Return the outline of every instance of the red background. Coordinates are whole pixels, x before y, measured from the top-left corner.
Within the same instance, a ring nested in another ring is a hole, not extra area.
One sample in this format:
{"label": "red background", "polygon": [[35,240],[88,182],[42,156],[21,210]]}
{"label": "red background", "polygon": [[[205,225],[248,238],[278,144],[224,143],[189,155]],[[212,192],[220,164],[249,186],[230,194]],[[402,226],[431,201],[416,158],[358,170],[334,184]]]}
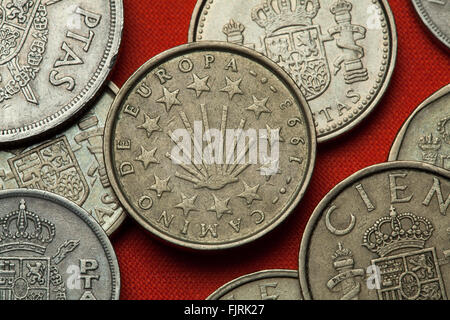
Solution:
{"label": "red background", "polygon": [[[256,242],[241,248],[207,254],[187,251],[169,246],[153,237],[129,217],[112,239],[119,261],[121,272],[121,299],[149,299],[154,300],[183,299],[204,299],[223,284],[241,275],[265,269],[297,269],[300,240],[309,217],[320,200],[338,183],[353,173],[367,166],[386,161],[392,143],[398,131],[411,112],[425,99],[450,81],[450,66],[449,51],[437,41],[422,23],[409,0],[390,0],[390,4],[396,20],[398,39],[398,54],[396,66],[390,87],[374,112],[349,134],[331,142],[319,145],[316,166],[310,186],[302,202],[287,220],[275,230]],[[119,87],[145,62],[162,51],[187,42],[189,24],[196,0],[124,0],[125,24],[121,52],[111,78]]]}

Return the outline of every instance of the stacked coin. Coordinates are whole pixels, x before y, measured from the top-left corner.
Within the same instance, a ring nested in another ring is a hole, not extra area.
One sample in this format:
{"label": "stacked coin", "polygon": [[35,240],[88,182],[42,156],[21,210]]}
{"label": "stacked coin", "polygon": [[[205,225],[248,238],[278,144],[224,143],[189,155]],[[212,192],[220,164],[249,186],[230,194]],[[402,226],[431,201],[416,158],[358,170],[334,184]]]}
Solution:
{"label": "stacked coin", "polygon": [[105,167],[102,144],[105,119],[118,89],[112,84],[102,92],[100,91],[115,62],[121,40],[123,21],[122,0],[103,0],[94,2],[85,0],[38,0],[34,1],[12,1],[4,6],[0,4],[2,41],[1,54],[0,123],[0,190],[1,224],[0,249],[0,270],[2,277],[0,288],[0,300],[92,300],[120,299],[120,277],[117,259],[105,231],[109,234],[116,230],[126,215],[110,187]]}

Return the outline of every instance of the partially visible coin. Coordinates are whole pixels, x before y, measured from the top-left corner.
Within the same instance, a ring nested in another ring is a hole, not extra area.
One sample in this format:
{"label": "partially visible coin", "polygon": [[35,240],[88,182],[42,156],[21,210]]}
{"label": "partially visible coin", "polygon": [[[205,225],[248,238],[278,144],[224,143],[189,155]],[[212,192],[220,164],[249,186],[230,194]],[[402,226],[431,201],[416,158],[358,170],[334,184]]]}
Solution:
{"label": "partially visible coin", "polygon": [[265,270],[243,276],[229,282],[217,290],[206,299],[208,300],[303,300],[299,284],[298,273],[297,271],[289,270]]}
{"label": "partially visible coin", "polygon": [[108,175],[115,192],[125,209],[143,226],[158,237],[180,246],[203,250],[225,249],[253,241],[273,229],[291,213],[302,197],[309,183],[315,162],[316,142],[311,113],[305,100],[292,80],[273,62],[251,50],[231,44],[215,42],[189,44],[172,49],[150,60],[135,73],[121,89],[108,116],[105,132],[105,158]]}
{"label": "partially visible coin", "polygon": [[445,300],[449,298],[450,278],[450,217],[449,213],[450,197],[450,172],[425,163],[396,161],[377,165],[361,170],[340,183],[323,199],[315,210],[308,224],[302,239],[299,262],[299,272],[301,287],[305,299],[378,300]]}
{"label": "partially visible coin", "polygon": [[15,144],[23,140],[39,137],[60,126],[82,110],[96,94],[104,83],[117,57],[123,26],[123,9],[122,0],[14,0],[1,2],[0,8],[0,144]]}
{"label": "partially visible coin", "polygon": [[64,133],[50,140],[21,149],[0,151],[0,189],[14,189],[18,188],[37,189],[53,192],[66,198],[81,206],[95,218],[108,234],[112,234],[124,220],[126,214],[120,205],[110,185],[105,167],[103,153],[103,135],[106,118],[118,89],[114,84],[110,83],[109,87],[106,87],[89,112],[73,126],[64,131]]}
{"label": "partially visible coin", "polygon": [[313,112],[319,142],[330,140],[350,130],[362,121],[376,106],[388,87],[395,64],[397,48],[397,35],[393,16],[387,0],[245,0],[198,0],[190,25],[189,41],[216,40],[226,41],[251,48],[267,56],[280,65],[295,81],[308,101]]}
{"label": "partially visible coin", "polygon": [[402,160],[412,160],[421,161],[450,170],[450,84],[445,86],[422,103],[407,120],[398,134],[391,149],[389,157],[389,161]]}
{"label": "partially visible coin", "polygon": [[450,49],[450,1],[446,0],[411,0],[415,8],[424,23],[433,34],[445,45]]}
{"label": "partially visible coin", "polygon": [[1,229],[0,244],[0,300],[118,300],[120,292],[120,278],[118,262],[108,238],[97,222],[82,209],[69,200],[48,192],[33,190],[8,190],[0,192],[0,225]]}

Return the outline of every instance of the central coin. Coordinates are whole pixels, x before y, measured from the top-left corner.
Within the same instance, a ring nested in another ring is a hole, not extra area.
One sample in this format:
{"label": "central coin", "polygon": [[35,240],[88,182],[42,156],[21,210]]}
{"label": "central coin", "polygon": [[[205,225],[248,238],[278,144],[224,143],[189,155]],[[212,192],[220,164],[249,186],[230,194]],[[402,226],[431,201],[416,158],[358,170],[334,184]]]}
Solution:
{"label": "central coin", "polygon": [[239,46],[216,42],[187,44],[170,50],[150,60],[131,77],[119,93],[108,116],[105,134],[105,156],[107,171],[117,196],[130,214],[143,226],[158,237],[180,246],[203,250],[225,249],[253,241],[273,229],[289,215],[303,196],[313,171],[316,149],[316,138],[311,114],[307,103],[291,78],[274,63],[260,54]]}

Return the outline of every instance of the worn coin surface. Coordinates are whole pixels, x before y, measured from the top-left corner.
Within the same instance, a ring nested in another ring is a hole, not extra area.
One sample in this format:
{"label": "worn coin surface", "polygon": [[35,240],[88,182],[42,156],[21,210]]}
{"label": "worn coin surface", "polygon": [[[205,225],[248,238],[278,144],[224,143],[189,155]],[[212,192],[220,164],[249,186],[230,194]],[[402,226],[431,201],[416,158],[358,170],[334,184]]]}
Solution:
{"label": "worn coin surface", "polygon": [[228,41],[251,48],[267,56],[280,65],[295,81],[308,101],[314,115],[319,143],[338,136],[354,127],[373,110],[386,90],[394,68],[397,48],[397,39],[395,25],[387,0],[248,0],[199,0],[192,17],[189,36],[189,41],[214,40]]}
{"label": "worn coin surface", "polygon": [[189,44],[172,49],[150,60],[133,75],[120,91],[108,116],[105,132],[105,158],[108,175],[115,192],[125,209],[143,226],[157,236],[179,246],[203,250],[223,249],[238,246],[258,238],[274,228],[290,214],[302,197],[312,175],[316,150],[315,132],[310,111],[306,102],[292,80],[273,62],[252,50],[222,42],[205,42]]}
{"label": "worn coin surface", "polygon": [[450,1],[446,0],[411,0],[415,8],[424,23],[433,34],[443,43],[450,49]]}
{"label": "worn coin surface", "polygon": [[321,202],[315,210],[308,224],[301,243],[299,269],[301,287],[305,299],[378,300],[444,300],[449,297],[450,269],[450,221],[448,208],[450,203],[450,175],[448,171],[425,163],[400,161],[376,165],[362,170],[337,185]]}
{"label": "worn coin surface", "polygon": [[11,143],[41,135],[65,122],[83,109],[99,90],[109,74],[118,53],[123,24],[123,15],[122,0],[7,0],[0,5],[0,143]]}
{"label": "worn coin surface", "polygon": [[69,200],[48,192],[37,190],[0,190],[0,225],[1,229],[0,244],[0,300],[119,300],[120,288],[120,277],[117,259],[107,236],[97,222],[82,209]]}
{"label": "worn coin surface", "polygon": [[109,109],[119,89],[111,82],[104,90],[90,111],[73,126],[65,130],[63,134],[45,142],[19,149],[11,150],[0,150],[0,189],[14,189],[21,188],[45,190],[62,196],[81,206],[94,217],[108,234],[112,234],[119,226],[125,218],[126,214],[114,194],[109,182],[105,167],[102,147],[104,126]]}
{"label": "worn coin surface", "polygon": [[434,94],[422,103],[413,113],[405,123],[396,138],[391,150],[389,157],[389,161],[402,160],[412,160],[421,161],[450,170],[450,83]]}
{"label": "worn coin surface", "polygon": [[265,270],[243,276],[229,282],[217,290],[206,299],[208,300],[303,300],[299,284],[298,273],[297,271],[289,270]]}

